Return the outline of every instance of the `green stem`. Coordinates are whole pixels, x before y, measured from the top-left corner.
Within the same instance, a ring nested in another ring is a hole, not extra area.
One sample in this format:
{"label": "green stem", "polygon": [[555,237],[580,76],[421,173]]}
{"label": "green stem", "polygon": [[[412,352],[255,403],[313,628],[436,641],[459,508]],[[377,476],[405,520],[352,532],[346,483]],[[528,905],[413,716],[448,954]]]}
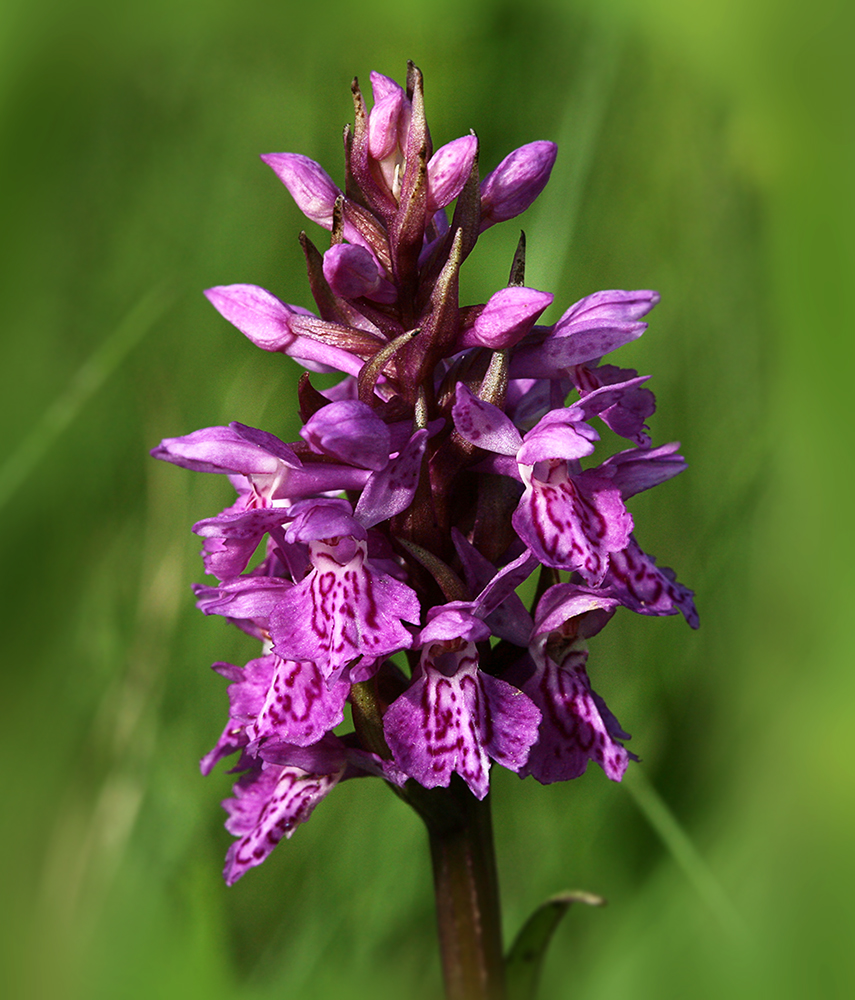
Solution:
{"label": "green stem", "polygon": [[447,1000],[506,1000],[505,971],[501,935],[500,902],[489,798],[479,802],[456,776],[449,790],[435,790],[415,805],[428,826],[433,868],[439,938]]}
{"label": "green stem", "polygon": [[[427,789],[410,780],[403,789],[389,786],[419,813],[428,828],[433,868],[439,940],[447,1000],[506,1000],[506,972],[502,946],[500,901],[489,796],[480,802],[461,779],[454,773],[449,788]],[[353,684],[350,697],[356,730],[365,746],[385,759],[391,755],[384,739],[375,681]]]}

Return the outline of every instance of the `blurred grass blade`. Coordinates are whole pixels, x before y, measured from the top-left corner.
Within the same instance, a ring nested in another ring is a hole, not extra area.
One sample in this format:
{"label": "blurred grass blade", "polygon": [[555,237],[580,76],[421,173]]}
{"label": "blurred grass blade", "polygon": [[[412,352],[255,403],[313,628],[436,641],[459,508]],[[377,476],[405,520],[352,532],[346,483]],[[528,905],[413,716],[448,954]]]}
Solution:
{"label": "blurred grass blade", "polygon": [[519,932],[506,958],[508,1000],[535,1000],[541,970],[547,947],[559,923],[572,903],[579,902],[600,907],[606,903],[603,898],[581,891],[572,891],[559,894],[547,900],[537,908]]}
{"label": "blurred grass blade", "polygon": [[675,816],[640,768],[634,768],[630,779],[622,782],[640,810],[695,889],[726,931],[737,941],[747,943],[748,931],[742,919],[724,890]]}
{"label": "blurred grass blade", "polygon": [[559,157],[546,189],[537,201],[531,227],[532,247],[549,246],[549,253],[536,255],[536,283],[538,288],[553,288],[560,286],[574,240],[580,207],[590,176],[598,143],[615,86],[623,43],[623,33],[611,25],[596,24],[592,28],[573,92],[565,104],[557,139]]}
{"label": "blurred grass blade", "polygon": [[95,350],[77,371],[66,388],[47,409],[0,468],[0,510],[10,500],[87,402],[104,383],[131,350],[164,314],[172,298],[162,286],[156,286],[139,299],[114,331]]}

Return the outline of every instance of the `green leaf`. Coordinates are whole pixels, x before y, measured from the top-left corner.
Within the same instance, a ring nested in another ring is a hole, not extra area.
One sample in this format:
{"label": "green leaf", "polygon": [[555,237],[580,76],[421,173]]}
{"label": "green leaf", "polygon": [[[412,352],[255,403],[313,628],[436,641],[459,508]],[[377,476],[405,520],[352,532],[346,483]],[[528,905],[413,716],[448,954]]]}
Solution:
{"label": "green leaf", "polygon": [[604,898],[582,891],[569,891],[553,896],[538,907],[519,932],[507,955],[506,962],[508,1000],[535,1000],[541,970],[547,947],[559,923],[572,903],[579,902],[594,906],[603,906],[606,902]]}

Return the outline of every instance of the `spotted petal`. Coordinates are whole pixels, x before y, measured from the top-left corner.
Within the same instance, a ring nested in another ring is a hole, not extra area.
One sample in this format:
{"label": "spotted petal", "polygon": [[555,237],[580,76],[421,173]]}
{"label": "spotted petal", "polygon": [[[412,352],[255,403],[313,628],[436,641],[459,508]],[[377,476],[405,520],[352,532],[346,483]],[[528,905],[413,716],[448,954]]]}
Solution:
{"label": "spotted petal", "polygon": [[269,738],[280,740],[299,746],[309,746],[318,742],[326,734],[343,720],[343,707],[349,691],[349,684],[339,681],[328,685],[317,666],[309,661],[290,661],[274,656],[275,665],[264,703],[247,732],[250,740]]}
{"label": "spotted petal", "polygon": [[327,679],[337,679],[346,666],[360,656],[371,663],[412,645],[412,637],[401,621],[418,622],[420,614],[419,600],[413,590],[391,577],[377,573],[366,559],[366,542],[343,538],[339,543],[318,540],[309,543],[313,569],[306,578],[287,592],[271,614],[270,629],[276,653],[286,659],[315,661]]}
{"label": "spotted petal", "polygon": [[513,770],[522,768],[537,734],[540,713],[523,693],[506,682],[478,671],[476,647],[469,642],[457,654],[437,645],[428,648],[422,664],[423,675],[390,706],[384,718],[386,739],[397,763],[424,787],[448,786],[453,772],[460,774],[477,798],[483,799],[489,790],[489,757]]}
{"label": "spotted petal", "polygon": [[298,824],[306,821],[319,802],[331,791],[343,774],[344,768],[330,774],[315,774],[297,767],[263,764],[241,777],[233,788],[234,797],[224,801],[223,806],[230,815],[225,824],[227,830],[240,839],[231,845],[226,857],[224,877],[227,884],[232,885],[250,868],[261,864],[284,836],[290,837]]}
{"label": "spotted petal", "polygon": [[366,482],[356,507],[355,514],[361,524],[370,527],[403,511],[411,504],[416,491],[429,433],[428,429],[424,428],[416,431],[398,455],[383,468],[373,473]]}
{"label": "spotted petal", "polygon": [[508,456],[515,456],[522,443],[522,437],[509,418],[496,406],[475,396],[463,383],[458,383],[456,389],[456,400],[452,412],[456,430],[469,442],[481,448]]}
{"label": "spotted petal", "polygon": [[608,553],[624,548],[627,543],[632,526],[632,520],[623,503],[619,491],[609,481],[589,471],[570,477],[565,461],[538,465],[533,470],[522,467],[526,491],[512,517],[513,525],[534,554],[547,566],[579,572],[589,585],[596,586],[602,582],[608,568]]}
{"label": "spotted petal", "polygon": [[620,603],[641,614],[658,616],[682,613],[687,623],[693,628],[699,627],[699,620],[693,599],[693,591],[678,583],[672,570],[657,566],[653,557],[643,552],[634,540],[630,539],[627,547],[611,555],[609,572],[605,582],[607,592],[616,594]]}
{"label": "spotted petal", "polygon": [[545,644],[542,639],[531,651],[535,670],[521,688],[541,711],[543,716],[538,741],[532,748],[527,762],[520,771],[521,776],[532,775],[543,784],[572,779],[584,773],[590,760],[596,761],[611,780],[620,781],[632,756],[616,738],[627,738],[612,715],[591,688],[585,668],[587,652],[572,651],[560,666],[553,662],[544,649]]}

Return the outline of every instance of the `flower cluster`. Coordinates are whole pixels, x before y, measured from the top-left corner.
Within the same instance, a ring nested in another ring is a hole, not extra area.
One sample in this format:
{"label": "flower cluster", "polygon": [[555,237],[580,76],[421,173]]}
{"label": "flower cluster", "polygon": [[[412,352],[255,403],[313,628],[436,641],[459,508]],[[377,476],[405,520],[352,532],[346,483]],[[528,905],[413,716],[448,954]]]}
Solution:
{"label": "flower cluster", "polygon": [[[592,759],[618,781],[632,756],[621,743],[628,738],[588,681],[586,639],[603,628],[619,605],[645,615],[681,614],[696,627],[692,594],[636,544],[626,500],[684,470],[676,443],[653,448],[645,422],[654,410],[654,397],[636,372],[601,363],[602,356],[640,336],[659,295],[651,291],[604,291],[577,301],[551,327],[536,324],[554,297],[524,284],[524,236],[514,258],[509,283],[482,305],[459,305],[458,272],[484,229],[522,213],[544,188],[555,160],[556,145],[542,140],[522,146],[480,180],[476,135],[463,136],[434,151],[425,117],[421,74],[411,64],[405,89],[381,74],[371,74],[374,103],[369,113],[354,81],[355,123],[345,131],[346,169],[343,190],[314,161],[294,153],[263,155],[305,215],[331,232],[330,247],[323,253],[301,234],[316,314],[249,284],[213,288],[205,293],[217,310],[260,348],[290,356],[310,371],[343,373],[335,387],[320,391],[305,372],[299,382],[300,441],[286,443],[272,433],[235,423],[164,440],[152,454],[186,468],[228,475],[239,496],[228,509],[197,524],[206,570],[219,582],[195,587],[201,611],[224,616],[262,643],[261,655],[244,666],[214,664],[229,682],[229,723],[201,766],[206,774],[223,757],[240,751],[234,797],[224,803],[234,841],[224,871],[229,884],[266,857],[341,779],[371,773],[395,785],[447,786],[456,772],[479,799],[487,795],[490,761],[545,783],[578,777]],[[630,446],[596,460],[597,420]],[[538,569],[534,608],[529,612],[515,590]],[[341,736],[348,702],[355,729]]]}

